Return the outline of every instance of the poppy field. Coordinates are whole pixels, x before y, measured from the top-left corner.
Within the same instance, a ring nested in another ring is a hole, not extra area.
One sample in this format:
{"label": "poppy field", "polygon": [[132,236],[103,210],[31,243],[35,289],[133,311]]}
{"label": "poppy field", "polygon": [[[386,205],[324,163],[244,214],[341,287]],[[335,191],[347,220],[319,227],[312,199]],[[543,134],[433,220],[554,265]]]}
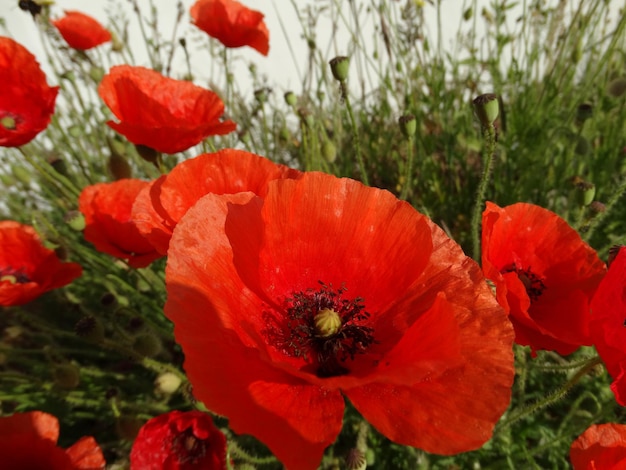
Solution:
{"label": "poppy field", "polygon": [[[446,2],[413,0],[278,0],[298,15],[298,38],[267,26],[271,2],[197,0],[179,1],[173,30],[162,30],[152,0],[108,1],[105,17],[64,9],[63,0],[15,1],[42,44],[46,61],[37,58],[0,23],[0,451],[0,467],[14,470],[315,469],[626,469],[626,57],[626,5],[601,0],[524,3],[465,1],[453,45],[443,45]],[[284,57],[284,69],[297,68],[298,83],[288,85],[258,69],[278,42],[287,40],[292,58]],[[139,29],[145,58],[130,39],[130,28]]]}

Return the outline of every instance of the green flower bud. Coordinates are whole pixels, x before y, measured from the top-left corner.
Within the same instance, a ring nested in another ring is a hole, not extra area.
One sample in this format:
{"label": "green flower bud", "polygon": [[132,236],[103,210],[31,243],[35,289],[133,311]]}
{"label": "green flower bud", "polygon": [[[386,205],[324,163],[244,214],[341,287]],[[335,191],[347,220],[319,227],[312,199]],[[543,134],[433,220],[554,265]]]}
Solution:
{"label": "green flower bud", "polygon": [[144,160],[151,163],[156,164],[159,158],[159,152],[147,146],[139,144],[135,144],[135,147],[140,157]]}
{"label": "green flower bud", "polygon": [[55,366],[53,370],[53,379],[56,386],[64,390],[71,390],[77,388],[80,382],[80,369],[75,365],[70,363]]}
{"label": "green flower bud", "polygon": [[290,91],[289,91],[284,94],[284,97],[286,104],[293,107],[297,104],[297,98],[294,92]]}
{"label": "green flower bud", "polygon": [[162,344],[159,338],[153,334],[149,333],[144,333],[137,336],[134,341],[133,346],[134,351],[143,356],[150,357],[156,356],[160,352],[162,348]]}
{"label": "green flower bud", "polygon": [[132,176],[132,169],[130,165],[126,159],[120,155],[116,153],[112,153],[108,160],[108,168],[115,181],[116,180],[131,178]]}
{"label": "green flower bud", "polygon": [[407,139],[411,138],[415,135],[417,128],[417,124],[415,116],[411,114],[407,114],[400,117],[398,123],[399,121],[400,128],[403,134]]}
{"label": "green flower bud", "polygon": [[101,342],[104,338],[104,327],[98,318],[92,315],[87,315],[79,320],[75,325],[74,330],[77,335],[95,343]]}
{"label": "green flower bud", "polygon": [[330,60],[329,62],[331,69],[334,78],[340,82],[343,82],[347,80],[349,69],[349,58],[344,56],[339,56]]}
{"label": "green flower bud", "polygon": [[593,113],[593,108],[591,104],[587,103],[582,103],[577,107],[576,114],[576,121],[581,124],[592,117]]}
{"label": "green flower bud", "polygon": [[331,163],[335,162],[337,154],[337,149],[334,143],[328,139],[327,139],[322,143],[321,150],[322,155],[327,162]]}
{"label": "green flower bud", "polygon": [[177,375],[171,372],[166,372],[161,374],[156,378],[154,383],[155,387],[155,393],[158,395],[171,395],[175,393],[178,389],[182,383],[182,379]]}
{"label": "green flower bud", "polygon": [[577,198],[580,205],[584,206],[588,206],[593,200],[595,196],[596,190],[595,185],[591,183],[582,180],[576,183],[577,194]]}
{"label": "green flower bud", "polygon": [[474,110],[476,116],[483,127],[492,126],[499,114],[499,103],[496,94],[488,93],[490,94],[484,94],[477,97],[473,100]]}
{"label": "green flower bud", "polygon": [[621,77],[613,80],[608,84],[608,92],[611,96],[615,97],[619,97],[626,93],[626,78]]}
{"label": "green flower bud", "polygon": [[85,226],[85,220],[83,214],[76,210],[73,210],[66,213],[64,217],[64,221],[75,231],[80,231],[84,230]]}

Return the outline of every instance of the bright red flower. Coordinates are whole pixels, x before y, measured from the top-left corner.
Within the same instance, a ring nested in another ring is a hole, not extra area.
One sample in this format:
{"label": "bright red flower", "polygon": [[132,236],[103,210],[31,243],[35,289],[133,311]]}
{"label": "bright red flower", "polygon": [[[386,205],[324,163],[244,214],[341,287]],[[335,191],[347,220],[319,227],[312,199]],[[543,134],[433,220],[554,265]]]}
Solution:
{"label": "bright red flower", "polygon": [[496,284],[498,302],[508,311],[515,330],[517,344],[530,346],[533,352],[537,350],[553,350],[563,355],[570,354],[582,345],[590,345],[589,326],[591,297],[606,271],[604,264],[597,255],[566,222],[553,212],[532,204],[520,203],[502,208],[488,201],[482,220],[482,263],[485,276]]}
{"label": "bright red flower", "polygon": [[230,195],[205,194],[180,220],[170,241],[166,274],[168,298],[164,313],[174,322],[176,337],[185,354],[185,368],[196,395],[210,410],[229,418],[229,426],[237,433],[250,433],[266,444],[288,468],[316,469],[327,446],[334,442],[341,430],[345,396],[370,423],[391,440],[439,454],[452,454],[478,448],[490,438],[494,424],[508,405],[514,372],[512,353],[513,331],[505,313],[495,300],[478,267],[440,228],[391,193],[314,171],[298,178],[269,181],[264,199],[249,192]]}
{"label": "bright red flower", "polygon": [[242,150],[227,149],[214,153],[201,155],[178,164],[169,174],[163,176],[141,191],[133,208],[132,217],[139,230],[162,255],[166,254],[172,232],[178,222],[192,205],[206,193],[226,194],[249,191],[263,197],[267,190],[267,183],[273,179],[286,178],[297,178],[302,173],[282,165],[278,165],[263,157]]}
{"label": "bright red flower", "polygon": [[131,464],[131,470],[221,470],[226,468],[226,438],[214,424],[210,416],[206,413],[198,411],[172,411],[151,419],[141,428],[132,448],[130,456]]}
{"label": "bright red flower", "polygon": [[64,263],[60,261],[54,251],[44,247],[36,232],[33,228],[14,221],[0,221],[0,305],[4,306],[23,305],[33,300],[48,291],[67,285],[82,274],[82,267],[75,263]]}
{"label": "bright red flower", "polygon": [[146,146],[164,153],[174,153],[186,150],[212,135],[223,135],[235,130],[236,124],[231,121],[219,121],[220,116],[224,113],[224,104],[216,94],[186,81],[172,79],[144,67],[123,65],[112,67],[99,86],[98,93],[120,122],[108,121],[109,126],[126,137],[132,143]]}
{"label": "bright red flower", "polygon": [[612,423],[606,424],[592,425],[580,436],[573,443],[570,450],[570,459],[574,470],[621,470],[626,469],[626,425]]}
{"label": "bright red flower", "polygon": [[235,0],[197,0],[195,4],[191,7],[190,12],[194,24],[210,36],[218,40],[227,47],[232,48],[250,46],[265,56],[269,53],[269,32],[263,20],[264,16],[261,12],[249,9]]}
{"label": "bright red flower", "polygon": [[622,247],[611,264],[607,274],[600,284],[592,300],[591,306],[592,314],[590,327],[592,340],[609,373],[614,380],[611,386],[617,401],[622,406],[626,406],[626,248]]}
{"label": "bright red flower", "polygon": [[135,179],[122,179],[111,183],[101,183],[86,187],[82,192],[79,198],[79,209],[85,217],[86,226],[84,232],[85,239],[93,244],[97,250],[128,261],[129,265],[136,268],[144,267],[161,256],[141,234],[132,220],[131,215],[132,207],[140,191],[150,183]]}
{"label": "bright red flower", "polygon": [[0,93],[0,146],[7,147],[15,147],[23,145],[29,142],[38,134],[47,127],[54,111],[55,101],[59,87],[49,87],[44,74],[34,56],[20,44],[7,37],[0,37]]}
{"label": "bright red flower", "polygon": [[35,469],[58,470],[97,470],[104,469],[106,463],[101,450],[93,437],[84,437],[65,450],[56,445],[59,434],[59,423],[56,417],[40,411],[33,411],[0,418],[0,460],[3,468],[14,470],[30,470]]}
{"label": "bright red flower", "polygon": [[58,20],[52,20],[51,23],[57,28],[64,39],[70,47],[79,50],[87,50],[98,46],[104,43],[111,41],[111,33],[105,28],[94,18],[78,11],[65,11],[66,15]]}

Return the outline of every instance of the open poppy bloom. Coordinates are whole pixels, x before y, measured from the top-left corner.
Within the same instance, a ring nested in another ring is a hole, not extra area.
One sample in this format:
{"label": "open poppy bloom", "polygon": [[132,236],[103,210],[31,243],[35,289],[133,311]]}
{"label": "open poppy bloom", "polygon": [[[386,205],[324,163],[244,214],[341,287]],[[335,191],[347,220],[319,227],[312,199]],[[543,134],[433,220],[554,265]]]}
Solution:
{"label": "open poppy bloom", "polygon": [[218,40],[227,47],[233,48],[249,46],[256,50],[263,55],[267,55],[269,51],[269,32],[263,20],[264,16],[261,12],[249,9],[235,0],[197,0],[191,8],[190,13],[194,24],[210,36]]}
{"label": "open poppy bloom", "polygon": [[84,235],[85,239],[94,245],[98,251],[109,254],[118,258],[127,260],[129,265],[136,268],[145,267],[161,256],[140,233],[131,218],[131,210],[137,196],[144,187],[148,186],[148,182],[136,179],[122,179],[111,183],[100,183],[86,187],[81,193],[79,200],[79,209],[85,218],[85,224]]}
{"label": "open poppy bloom", "polygon": [[206,413],[198,411],[171,411],[151,419],[141,428],[135,440],[130,454],[131,470],[157,470],[166,469],[189,470],[199,469],[210,470],[221,470],[226,468],[226,438],[214,424],[210,416]]}
{"label": "open poppy bloom", "polygon": [[56,417],[40,411],[33,411],[25,413],[17,413],[7,417],[0,417],[0,460],[3,468],[14,470],[30,470],[35,469],[58,470],[97,470],[104,469],[106,463],[101,450],[93,437],[83,437],[66,450],[56,446],[59,435],[59,423]]}
{"label": "open poppy bloom", "polygon": [[0,147],[17,147],[27,143],[48,126],[55,107],[55,102],[59,87],[49,87],[44,74],[34,56],[24,47],[10,38],[0,36],[0,82],[2,86],[0,90]]}
{"label": "open poppy bloom", "polygon": [[82,267],[75,263],[67,263],[61,262],[54,251],[44,247],[34,228],[12,221],[0,221],[0,306],[24,305],[48,291],[67,285],[82,274]]}
{"label": "open poppy bloom", "polygon": [[107,42],[111,41],[111,33],[105,28],[95,19],[90,16],[78,11],[66,11],[65,16],[57,20],[50,21],[59,31],[61,35],[70,47],[79,50],[88,50]]}
{"label": "open poppy bloom", "polygon": [[586,431],[573,442],[570,451],[570,459],[574,470],[617,470],[626,468],[626,425],[611,423],[606,424],[592,425]]}
{"label": "open poppy bloom", "polygon": [[591,307],[592,312],[590,328],[593,343],[606,366],[608,372],[614,380],[611,386],[617,401],[622,406],[626,406],[626,247],[622,247],[611,264],[607,274],[600,284],[592,300]]}
{"label": "open poppy bloom", "polygon": [[314,171],[295,179],[272,180],[263,199],[250,192],[227,195],[206,194],[179,220],[169,245],[166,278],[168,297],[164,312],[174,322],[176,338],[185,355],[185,368],[197,398],[216,413],[227,417],[234,432],[251,434],[266,444],[287,467],[302,470],[318,468],[325,448],[335,441],[342,427],[345,396],[376,429],[393,441],[441,454],[453,454],[478,448],[490,438],[494,424],[508,405],[514,372],[512,351],[513,331],[504,311],[496,302],[479,269],[445,233],[424,216],[389,192]]}
{"label": "open poppy bloom", "polygon": [[192,159],[186,160],[179,164],[168,174],[161,177],[142,190],[139,194],[133,208],[132,217],[139,230],[162,255],[166,254],[173,229],[182,217],[195,202],[207,193],[226,194],[249,191],[263,197],[267,190],[267,183],[273,179],[286,178],[297,178],[302,172],[272,162],[268,159],[242,150],[226,149],[214,153],[204,154]]}
{"label": "open poppy bloom", "polygon": [[168,78],[153,70],[137,66],[122,65],[112,67],[110,71],[103,79],[98,88],[100,96],[120,122],[108,121],[110,127],[123,135],[132,143],[146,146],[163,153],[174,153],[186,150],[212,135],[224,135],[236,129],[235,122],[218,120],[224,111],[224,104],[216,94],[186,81]]}
{"label": "open poppy bloom", "polygon": [[590,345],[589,326],[591,298],[606,271],[604,264],[597,255],[565,221],[553,212],[532,204],[518,203],[502,208],[488,201],[482,219],[482,263],[485,276],[496,284],[498,302],[508,311],[516,333],[516,343],[530,346],[533,352],[540,350],[553,350],[563,355],[570,354],[582,345]]}

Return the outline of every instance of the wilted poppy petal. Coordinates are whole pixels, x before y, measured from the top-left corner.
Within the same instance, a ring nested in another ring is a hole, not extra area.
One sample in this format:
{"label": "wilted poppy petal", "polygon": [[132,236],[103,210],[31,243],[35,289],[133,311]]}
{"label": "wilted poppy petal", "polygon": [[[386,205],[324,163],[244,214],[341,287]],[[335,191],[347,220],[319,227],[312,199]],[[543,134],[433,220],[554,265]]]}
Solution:
{"label": "wilted poppy petal", "polygon": [[2,86],[0,90],[0,146],[7,147],[17,147],[27,143],[48,126],[55,108],[55,102],[59,87],[48,87],[46,78],[35,58],[28,50],[10,38],[0,36],[0,82]]}
{"label": "wilted poppy petal", "polygon": [[227,47],[233,48],[249,46],[264,55],[269,54],[269,32],[263,20],[264,15],[257,11],[249,9],[235,0],[198,0],[191,8],[190,13],[194,24],[210,36],[218,40]]}
{"label": "wilted poppy petal", "polygon": [[183,151],[199,143],[208,136],[226,134],[235,130],[236,126],[232,121],[220,121],[219,119],[224,112],[224,104],[217,95],[190,82],[168,78],[155,71],[143,67],[124,65],[112,67],[108,74],[104,77],[98,88],[99,95],[120,122],[110,121],[106,124],[123,135],[134,144],[143,145],[164,153],[174,153]]}
{"label": "wilted poppy petal", "polygon": [[79,50],[87,50],[98,46],[111,40],[111,33],[106,29],[96,20],[90,16],[78,11],[66,11],[65,16],[57,20],[50,21],[58,30],[70,47]]}

